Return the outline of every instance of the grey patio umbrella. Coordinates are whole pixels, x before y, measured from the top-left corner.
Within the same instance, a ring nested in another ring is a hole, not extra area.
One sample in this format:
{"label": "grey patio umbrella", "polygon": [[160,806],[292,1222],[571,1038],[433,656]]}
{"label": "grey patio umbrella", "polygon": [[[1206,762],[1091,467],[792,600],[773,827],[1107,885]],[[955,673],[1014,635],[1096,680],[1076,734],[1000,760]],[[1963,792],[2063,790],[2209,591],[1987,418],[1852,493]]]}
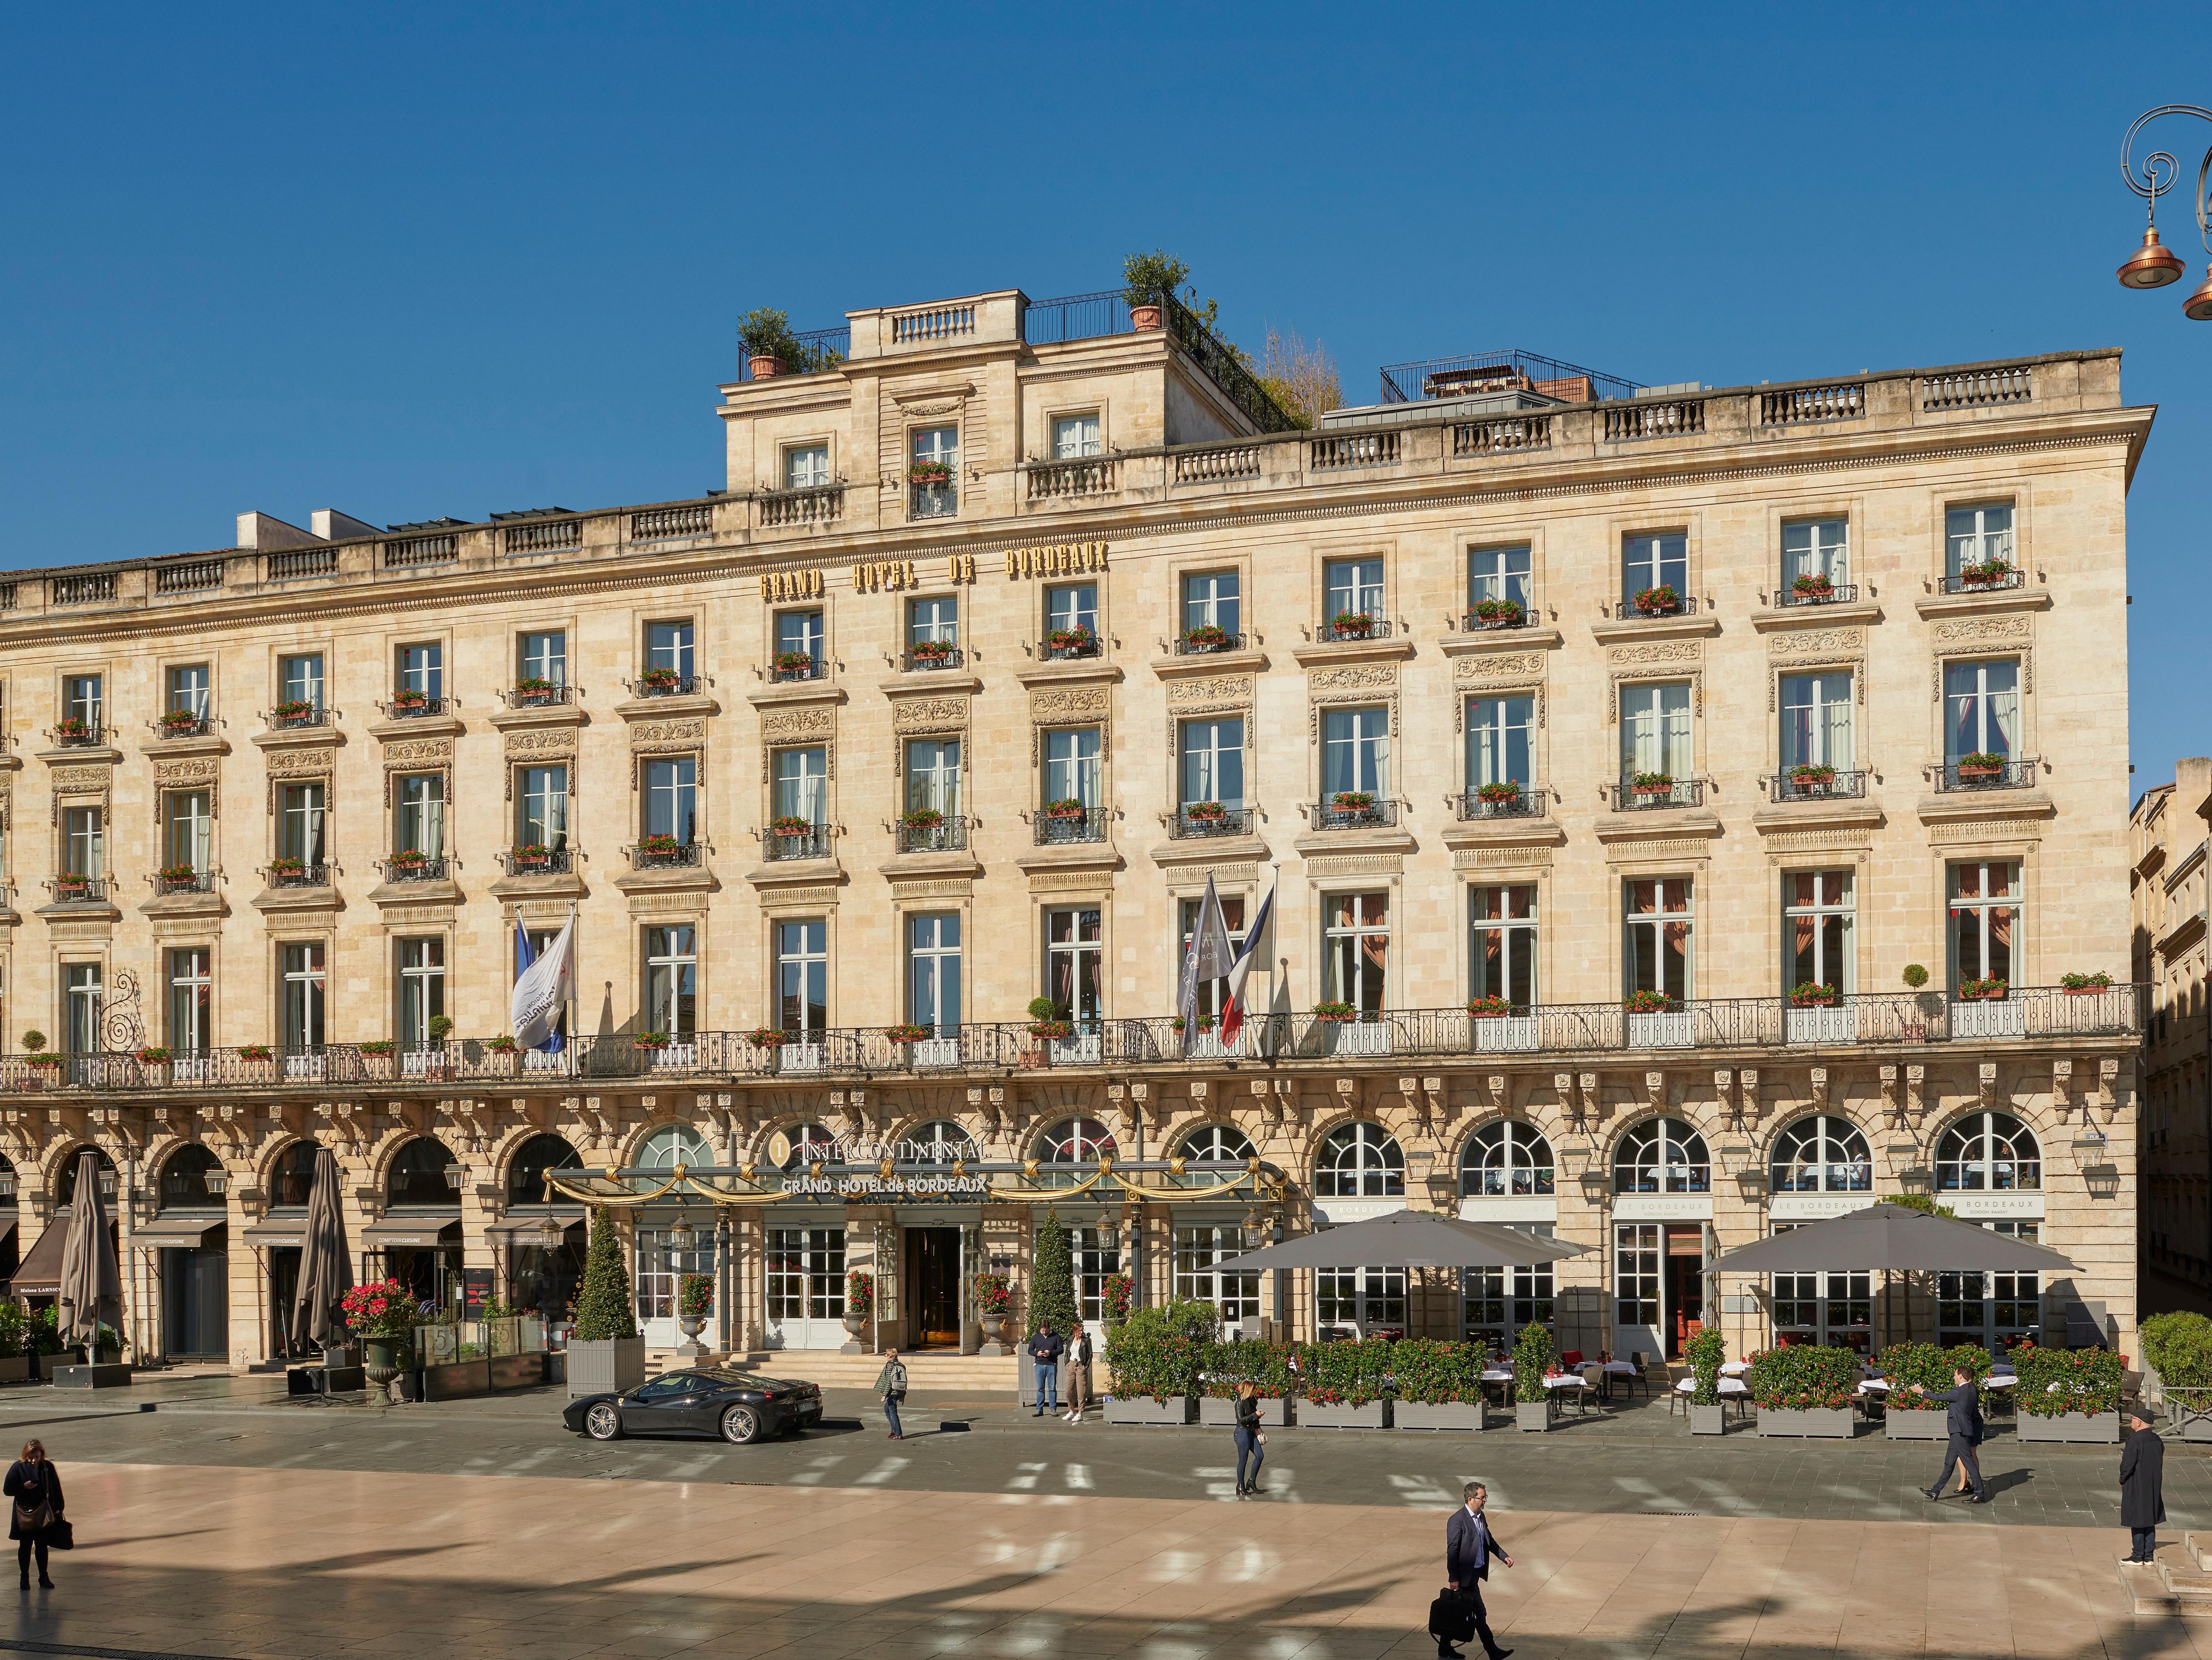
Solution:
{"label": "grey patio umbrella", "polygon": [[88,1359],[94,1358],[97,1326],[104,1320],[120,1327],[120,1280],[118,1265],[100,1199],[98,1156],[89,1147],[80,1152],[58,1293],[57,1334],[64,1344],[84,1343]]}
{"label": "grey patio umbrella", "polygon": [[295,1347],[312,1341],[325,1346],[337,1323],[337,1311],[342,1298],[354,1285],[351,1261],[339,1206],[339,1169],[334,1155],[326,1146],[317,1151],[289,1335]]}
{"label": "grey patio umbrella", "polygon": [[1537,1267],[1588,1250],[1585,1247],[1498,1225],[1408,1210],[1330,1227],[1216,1264],[1216,1273],[1348,1266],[1425,1268]]}

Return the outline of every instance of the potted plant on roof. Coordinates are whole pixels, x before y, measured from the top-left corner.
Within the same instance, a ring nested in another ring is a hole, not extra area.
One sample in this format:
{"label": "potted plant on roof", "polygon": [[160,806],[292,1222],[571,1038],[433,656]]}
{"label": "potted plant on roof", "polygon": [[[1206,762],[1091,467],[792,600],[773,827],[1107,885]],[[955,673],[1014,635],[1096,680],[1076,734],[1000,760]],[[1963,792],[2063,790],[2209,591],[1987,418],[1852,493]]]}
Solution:
{"label": "potted plant on roof", "polygon": [[849,1354],[868,1352],[861,1340],[873,1316],[875,1285],[872,1274],[866,1268],[854,1268],[848,1271],[844,1312],[841,1321],[848,1338],[842,1351]]}
{"label": "potted plant on roof", "polygon": [[1372,634],[1376,620],[1372,614],[1365,611],[1354,611],[1347,609],[1335,614],[1331,620],[1330,626],[1333,635],[1340,638],[1364,638]]}
{"label": "potted plant on roof", "polygon": [[1231,640],[1230,634],[1218,624],[1209,623],[1198,625],[1185,630],[1183,642],[1187,648],[1200,651],[1213,651],[1226,648]]}
{"label": "potted plant on roof", "polygon": [[1684,1357],[1691,1367],[1693,1383],[1690,1405],[1690,1426],[1692,1435],[1725,1434],[1725,1409],[1719,1393],[1720,1370],[1726,1359],[1726,1341],[1717,1326],[1704,1326],[1683,1345]]}
{"label": "potted plant on roof", "polygon": [[1547,1432],[1552,1427],[1552,1392],[1546,1382],[1552,1371],[1554,1353],[1552,1335],[1542,1325],[1532,1321],[1522,1329],[1515,1341],[1512,1354],[1516,1426],[1522,1432]]}
{"label": "potted plant on roof", "polygon": [[813,672],[817,660],[812,652],[802,650],[786,650],[777,652],[772,660],[774,672],[778,678],[806,678]]}
{"label": "potted plant on roof", "polygon": [[1188,275],[1188,265],[1157,250],[1152,253],[1134,253],[1125,258],[1123,300],[1128,309],[1132,328],[1137,331],[1158,331],[1163,325],[1163,309],[1165,303]]}
{"label": "potted plant on roof", "polygon": [[279,727],[299,725],[307,721],[314,714],[315,707],[309,700],[290,699],[278,702],[271,710],[271,721]]}
{"label": "potted plant on roof", "polygon": [[1837,769],[1831,764],[1806,763],[1792,765],[1788,775],[1791,786],[1801,793],[1810,794],[1826,793],[1834,784]]}
{"label": "potted plant on roof", "polygon": [[1790,1001],[1795,1006],[1826,1006],[1833,1005],[1838,1000],[1839,991],[1836,986],[1820,982],[1805,982],[1796,986],[1790,994]]}
{"label": "potted plant on roof", "polygon": [[636,1327],[630,1295],[630,1280],[612,1218],[605,1206],[594,1209],[583,1280],[578,1298],[576,1323],[568,1344],[568,1386],[572,1395],[617,1392],[637,1387],[645,1377],[645,1344]]}
{"label": "potted plant on roof", "polygon": [[1825,574],[1807,573],[1798,575],[1792,581],[1792,593],[1802,599],[1823,600],[1833,598],[1834,586],[1831,578]]}
{"label": "potted plant on roof", "polygon": [[2001,775],[2005,767],[2005,757],[1994,752],[1977,751],[1962,756],[1954,765],[1957,775],[1961,781],[1994,779]]}
{"label": "potted plant on roof", "polygon": [[802,350],[790,331],[787,313],[766,307],[751,310],[741,319],[738,331],[741,350],[746,354],[750,378],[758,381],[775,377],[799,365]]}
{"label": "potted plant on roof", "polygon": [[1633,599],[1634,608],[1644,616],[1660,616],[1679,612],[1682,608],[1681,598],[1672,584],[1661,584],[1639,591]]}
{"label": "potted plant on roof", "polygon": [[2074,995],[2094,994],[2110,989],[2115,982],[2107,971],[2099,970],[2093,972],[2069,972],[2060,976],[2060,987],[2064,993]]}
{"label": "potted plant on roof", "polygon": [[178,708],[166,711],[161,719],[161,727],[165,736],[185,735],[198,731],[204,723],[204,717],[198,711],[189,708]]}
{"label": "potted plant on roof", "polygon": [[1810,1344],[1789,1344],[1754,1354],[1747,1383],[1758,1414],[1757,1432],[1760,1435],[1849,1438],[1854,1434],[1853,1397],[1856,1382],[1857,1356],[1850,1349]]}
{"label": "potted plant on roof", "polygon": [[1632,775],[1631,785],[1632,794],[1646,800],[1660,796],[1672,796],[1676,782],[1671,775],[1664,772],[1638,772]]}
{"label": "potted plant on roof", "polygon": [[1474,607],[1474,617],[1482,626],[1493,628],[1516,626],[1524,619],[1525,612],[1520,603],[1509,599],[1493,597],[1480,599]]}

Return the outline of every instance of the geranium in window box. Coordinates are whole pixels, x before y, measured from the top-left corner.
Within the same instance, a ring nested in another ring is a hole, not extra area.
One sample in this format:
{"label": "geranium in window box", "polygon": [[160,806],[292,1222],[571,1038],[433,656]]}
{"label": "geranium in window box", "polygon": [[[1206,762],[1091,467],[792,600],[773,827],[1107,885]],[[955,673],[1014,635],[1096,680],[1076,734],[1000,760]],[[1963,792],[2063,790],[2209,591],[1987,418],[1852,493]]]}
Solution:
{"label": "geranium in window box", "polygon": [[636,1048],[651,1051],[664,1050],[669,1047],[671,1041],[670,1035],[665,1031],[647,1031],[635,1034],[633,1040]]}
{"label": "geranium in window box", "polygon": [[1496,781],[1480,786],[1476,792],[1479,800],[1488,805],[1502,805],[1517,802],[1522,794],[1522,786],[1516,781]]}
{"label": "geranium in window box", "polygon": [[489,1053],[502,1055],[513,1055],[518,1051],[517,1041],[511,1036],[501,1035],[486,1041],[483,1047]]}
{"label": "geranium in window box", "polygon": [[1682,609],[1681,597],[1671,584],[1663,584],[1639,591],[1633,599],[1634,606],[1642,614],[1650,616],[1674,614]]}
{"label": "geranium in window box", "polygon": [[427,851],[417,848],[401,848],[394,850],[387,862],[395,867],[406,868],[420,867],[429,861]]}
{"label": "geranium in window box", "polygon": [[1478,602],[1474,607],[1474,614],[1479,622],[1486,626],[1510,626],[1522,622],[1525,614],[1522,607],[1518,602],[1498,598],[1486,598]]}
{"label": "geranium in window box", "polygon": [[164,891],[197,885],[200,873],[190,864],[180,863],[161,866],[156,873],[156,880]]}
{"label": "geranium in window box", "polygon": [[267,1044],[256,1043],[241,1046],[237,1052],[240,1060],[258,1062],[270,1061],[272,1057],[272,1049]]}
{"label": "geranium in window box", "polygon": [[1991,752],[1972,752],[1960,757],[1954,767],[1960,779],[1983,779],[1997,777],[2002,773],[2005,764],[2005,757]]}
{"label": "geranium in window box", "polygon": [[788,1035],[781,1029],[763,1027],[753,1030],[746,1034],[747,1041],[756,1048],[771,1049],[778,1048],[791,1041]]}
{"label": "geranium in window box", "polygon": [[1372,633],[1376,620],[1370,613],[1346,611],[1336,614],[1331,620],[1331,631],[1340,636],[1364,636]]}
{"label": "geranium in window box", "polygon": [[2003,558],[1994,558],[1962,567],[1960,575],[1962,581],[1972,586],[1989,586],[2002,582],[2014,572],[2015,567]]}
{"label": "geranium in window box", "polygon": [[635,848],[639,854],[649,856],[671,855],[679,851],[682,845],[673,835],[665,833],[653,833],[641,837]]}
{"label": "geranium in window box", "polygon": [[1675,781],[1671,775],[1656,772],[1633,774],[1631,785],[1632,793],[1640,796],[1671,794],[1675,787]]}
{"label": "geranium in window box", "polygon": [[1959,982],[1957,995],[1961,1000],[2003,1000],[2008,989],[2008,982],[2002,977],[1974,978],[1966,976]]}
{"label": "geranium in window box", "polygon": [[1466,1006],[1468,1015],[1478,1018],[1501,1018],[1509,1016],[1512,1010],[1508,998],[1498,994],[1487,994],[1472,999]]}
{"label": "geranium in window box", "polygon": [[920,808],[909,811],[902,815],[900,822],[902,827],[908,830],[933,830],[941,827],[944,822],[944,815],[940,810],[933,808]]}
{"label": "geranium in window box", "polygon": [[784,815],[772,819],[769,827],[771,833],[781,837],[803,837],[811,833],[817,828],[811,819],[796,815]]}
{"label": "geranium in window box", "polygon": [[812,654],[805,651],[782,651],[776,653],[772,660],[775,673],[783,677],[796,677],[811,673],[817,661]]}
{"label": "geranium in window box", "polygon": [[1330,805],[1334,809],[1349,812],[1364,812],[1372,810],[1375,805],[1375,796],[1371,792],[1354,790],[1335,792],[1331,798]]}
{"label": "geranium in window box", "polygon": [[1825,763],[1800,763],[1790,768],[1788,775],[1792,786],[1803,790],[1825,789],[1833,784],[1837,770],[1832,765]]}
{"label": "geranium in window box", "polygon": [[363,1056],[387,1057],[393,1052],[394,1043],[389,1040],[368,1040],[356,1046]]}
{"label": "geranium in window box", "polygon": [[936,663],[948,660],[955,648],[951,642],[934,639],[915,642],[909,648],[909,655],[917,661]]}
{"label": "geranium in window box", "polygon": [[315,712],[315,705],[306,700],[286,700],[276,703],[271,711],[271,718],[277,725],[289,725],[301,723],[309,719]]}
{"label": "geranium in window box", "polygon": [[169,1048],[162,1046],[147,1046],[137,1050],[135,1058],[142,1066],[153,1067],[167,1064],[171,1059],[172,1052]]}
{"label": "geranium in window box", "polygon": [[638,676],[636,684],[641,690],[649,692],[663,692],[673,690],[680,682],[682,678],[673,668],[663,666],[649,667]]}
{"label": "geranium in window box", "polygon": [[1628,994],[1624,1000],[1624,1010],[1632,1014],[1651,1014],[1665,1012],[1673,1007],[1674,1000],[1669,994],[1654,990],[1638,990]]}
{"label": "geranium in window box", "polygon": [[417,711],[426,708],[429,701],[427,693],[415,690],[405,690],[398,692],[392,698],[390,707],[395,711]]}
{"label": "geranium in window box", "polygon": [[933,1029],[931,1025],[908,1023],[901,1023],[887,1027],[884,1033],[887,1040],[896,1044],[908,1045],[929,1040],[933,1037]]}
{"label": "geranium in window box", "polygon": [[56,891],[58,897],[64,898],[81,898],[89,892],[92,879],[85,875],[66,874],[56,878]]}
{"label": "geranium in window box", "polygon": [[551,857],[551,849],[544,844],[527,844],[513,848],[512,858],[514,867],[519,871],[525,868],[541,868],[550,864]]}
{"label": "geranium in window box", "polygon": [[[1196,1018],[1195,1025],[1198,1031],[1202,1034],[1212,1031],[1217,1024],[1213,1016],[1207,1014],[1200,1014]],[[1188,1024],[1184,1016],[1177,1015],[1170,1018],[1172,1030],[1180,1034],[1185,1031]]]}
{"label": "geranium in window box", "polygon": [[1833,1005],[1838,999],[1840,994],[1836,987],[1822,983],[1808,982],[1796,986],[1789,994],[1791,1004],[1797,1006],[1825,1006]]}
{"label": "geranium in window box", "polygon": [[66,743],[82,742],[92,737],[92,727],[84,719],[74,716],[65,716],[58,721],[53,730],[56,739]]}
{"label": "geranium in window box", "polygon": [[1184,818],[1192,822],[1220,822],[1225,818],[1227,811],[1224,804],[1213,801],[1206,801],[1189,805],[1183,809]]}
{"label": "geranium in window box", "polygon": [[1087,816],[1088,809],[1079,800],[1069,798],[1047,802],[1042,810],[1046,818],[1057,820],[1071,820],[1080,819]]}
{"label": "geranium in window box", "polygon": [[1226,647],[1231,637],[1227,631],[1217,624],[1206,623],[1186,629],[1183,638],[1186,646],[1206,649],[1219,649]]}
{"label": "geranium in window box", "polygon": [[2092,994],[2109,989],[2114,982],[2109,972],[2100,970],[2092,973],[2069,972],[2060,976],[2060,985],[2063,990],[2070,994]]}
{"label": "geranium in window box", "polygon": [[1326,1023],[1340,1024],[1351,1022],[1358,1019],[1358,1012],[1351,1003],[1339,1000],[1323,1000],[1314,1005],[1312,1012],[1315,1019]]}
{"label": "geranium in window box", "polygon": [[1055,629],[1049,631],[1047,637],[1048,645],[1053,649],[1061,651],[1088,650],[1097,646],[1098,635],[1088,626],[1078,626],[1073,628]]}
{"label": "geranium in window box", "polygon": [[1803,574],[1793,578],[1792,592],[1802,598],[1820,599],[1832,598],[1834,587],[1831,579],[1824,575]]}
{"label": "geranium in window box", "polygon": [[518,680],[515,689],[516,698],[519,702],[543,702],[550,698],[556,689],[553,682],[548,678],[540,676],[526,676]]}
{"label": "geranium in window box", "polygon": [[271,860],[267,868],[270,875],[277,877],[293,876],[302,873],[306,867],[304,860],[288,855],[282,855]]}
{"label": "geranium in window box", "polygon": [[1032,1020],[1026,1028],[1029,1035],[1041,1039],[1066,1040],[1074,1036],[1074,1025],[1067,1020],[1055,1018]]}
{"label": "geranium in window box", "polygon": [[909,479],[915,484],[927,487],[939,487],[951,483],[953,475],[950,465],[942,461],[927,460],[915,463],[910,468]]}
{"label": "geranium in window box", "polygon": [[196,731],[203,723],[204,718],[198,712],[190,709],[173,709],[161,715],[161,725],[166,735],[178,735]]}

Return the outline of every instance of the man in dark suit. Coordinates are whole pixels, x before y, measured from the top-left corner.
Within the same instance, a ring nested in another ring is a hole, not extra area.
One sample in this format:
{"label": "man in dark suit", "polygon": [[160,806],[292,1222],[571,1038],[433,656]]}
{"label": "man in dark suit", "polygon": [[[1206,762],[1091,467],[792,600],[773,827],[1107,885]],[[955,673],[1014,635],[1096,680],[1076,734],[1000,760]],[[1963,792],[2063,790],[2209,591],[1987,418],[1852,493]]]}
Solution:
{"label": "man in dark suit", "polygon": [[[1954,1370],[1954,1389],[1930,1398],[1946,1402],[1948,1441],[1945,1464],[1935,1487],[1921,1490],[1929,1499],[1940,1501],[1948,1488],[1955,1470],[1962,1464],[1973,1488],[1972,1503],[1984,1504],[1989,1501],[1988,1489],[1978,1467],[1977,1449],[1984,1438],[1984,1425],[1979,1404],[1979,1389],[1977,1382],[1964,1371]],[[1924,1395],[1924,1387],[1915,1383],[1915,1390]]]}
{"label": "man in dark suit", "polygon": [[[1470,1481],[1463,1490],[1463,1508],[1455,1511],[1448,1521],[1446,1576],[1450,1589],[1471,1606],[1474,1629],[1490,1660],[1503,1660],[1514,1651],[1498,1647],[1488,1626],[1480,1584],[1488,1578],[1489,1564],[1493,1558],[1510,1568],[1513,1562],[1491,1530],[1486,1516],[1486,1488],[1484,1483]],[[1440,1660],[1461,1660],[1461,1652],[1441,1637],[1438,1650]]]}
{"label": "man in dark suit", "polygon": [[2166,1519],[2162,1499],[2163,1441],[2151,1427],[2146,1408],[2130,1411],[2127,1421],[2130,1432],[2126,1439],[2120,1464],[2121,1520],[2131,1531],[2131,1554],[2122,1560],[2147,1564],[2154,1562],[2157,1525]]}

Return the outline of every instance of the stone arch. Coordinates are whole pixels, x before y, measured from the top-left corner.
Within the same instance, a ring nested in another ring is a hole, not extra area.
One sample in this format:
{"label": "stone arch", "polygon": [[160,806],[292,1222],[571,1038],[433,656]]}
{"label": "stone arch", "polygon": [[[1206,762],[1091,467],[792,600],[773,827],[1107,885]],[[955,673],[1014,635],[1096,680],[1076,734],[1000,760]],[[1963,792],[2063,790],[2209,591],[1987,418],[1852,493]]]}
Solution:
{"label": "stone arch", "polygon": [[657,1133],[671,1128],[680,1129],[688,1136],[705,1144],[708,1162],[714,1162],[714,1137],[711,1128],[702,1127],[691,1119],[675,1113],[663,1113],[630,1132],[623,1140],[619,1156],[613,1161],[620,1167],[637,1166],[647,1144]]}
{"label": "stone arch", "polygon": [[1318,1154],[1330,1135],[1347,1122],[1365,1122],[1399,1140],[1395,1134],[1373,1109],[1357,1105],[1317,1118],[1302,1142],[1296,1143],[1294,1152],[1300,1183],[1310,1183]]}
{"label": "stone arch", "polygon": [[746,1156],[749,1162],[763,1166],[770,1164],[769,1152],[772,1139],[780,1132],[789,1134],[807,1125],[817,1126],[826,1130],[831,1130],[827,1112],[813,1113],[793,1110],[766,1119],[754,1130]]}

